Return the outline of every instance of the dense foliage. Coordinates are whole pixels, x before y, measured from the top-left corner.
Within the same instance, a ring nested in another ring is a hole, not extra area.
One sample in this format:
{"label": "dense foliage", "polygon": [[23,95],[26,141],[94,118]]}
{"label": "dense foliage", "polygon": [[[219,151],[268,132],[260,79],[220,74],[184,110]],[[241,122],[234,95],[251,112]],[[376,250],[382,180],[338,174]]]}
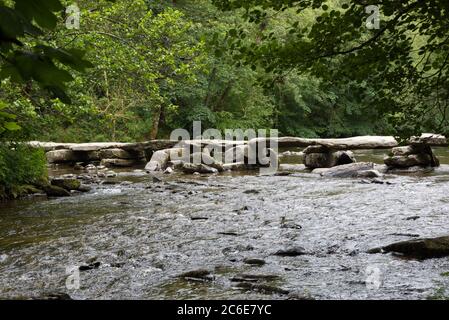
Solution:
{"label": "dense foliage", "polygon": [[203,127],[228,128],[278,128],[283,135],[337,137],[365,134],[391,134],[408,135],[425,131],[447,132],[448,72],[447,1],[381,1],[380,29],[370,30],[365,26],[367,1],[323,0],[280,1],[274,0],[225,0],[129,1],[85,0],[77,1],[81,11],[80,29],[68,29],[65,25],[66,14],[65,9],[71,2],[54,0],[33,0],[30,8],[22,0],[0,1],[1,68],[0,109],[0,139],[7,140],[103,141],[108,140],[132,141],[167,137],[174,128],[190,128],[193,120],[202,120]]}
{"label": "dense foliage", "polygon": [[46,171],[46,160],[44,151],[41,149],[31,148],[25,145],[19,144],[14,144],[10,145],[0,145],[0,199],[6,195],[14,196],[21,191],[16,189],[20,187],[18,186],[38,184],[45,181],[47,172]]}
{"label": "dense foliage", "polygon": [[[213,0],[222,10],[235,10],[241,7],[244,16],[247,20],[260,27],[262,40],[257,45],[240,43],[240,39],[246,34],[246,26],[242,25],[229,32],[230,42],[235,44],[235,55],[247,63],[251,63],[281,76],[292,69],[320,78],[324,84],[335,83],[339,85],[354,84],[357,89],[372,95],[371,105],[392,124],[397,134],[407,135],[428,130],[444,132],[449,132],[448,111],[449,93],[447,89],[449,84],[449,39],[447,30],[449,26],[449,2],[445,0],[420,1],[416,0],[395,1],[389,0],[372,2],[368,1],[304,0],[297,1],[259,0]],[[289,21],[289,33],[284,35],[273,33],[271,26],[286,12],[294,12],[294,18]],[[378,28],[367,28],[370,12],[366,7],[372,4],[377,4],[380,14],[380,23]],[[306,19],[298,19],[306,15],[313,15],[315,19],[312,24]]]}

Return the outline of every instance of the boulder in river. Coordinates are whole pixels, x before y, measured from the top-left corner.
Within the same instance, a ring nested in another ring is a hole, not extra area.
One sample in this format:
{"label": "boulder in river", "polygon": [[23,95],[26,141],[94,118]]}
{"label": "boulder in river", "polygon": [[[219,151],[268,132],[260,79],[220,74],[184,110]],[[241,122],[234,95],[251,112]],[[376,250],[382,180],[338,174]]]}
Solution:
{"label": "boulder in river", "polygon": [[63,188],[56,186],[52,185],[48,185],[43,188],[48,197],[66,197],[71,196],[71,193],[67,190]]}
{"label": "boulder in river", "polygon": [[50,151],[46,153],[47,162],[51,164],[56,163],[73,162],[77,161],[77,157],[74,151],[66,149],[61,149],[63,150],[56,150]]}
{"label": "boulder in river", "polygon": [[447,142],[444,136],[429,134],[424,134],[420,137],[412,137],[409,142],[412,144],[406,146],[393,148],[389,156],[384,159],[385,164],[391,169],[417,167],[415,166],[423,167],[438,167],[440,164],[432,149],[432,146],[437,146],[446,145]]}
{"label": "boulder in river", "polygon": [[417,166],[430,166],[431,164],[431,159],[430,155],[422,153],[423,154],[412,154],[404,156],[396,156],[388,157],[384,159],[385,164],[391,168],[405,168]]}
{"label": "boulder in river", "polygon": [[167,150],[159,150],[161,151],[156,151],[152,156],[150,162],[146,165],[145,170],[148,171],[159,171],[164,170],[167,166],[168,161],[169,163],[170,157],[170,156]]}
{"label": "boulder in river", "polygon": [[420,259],[442,258],[443,257],[449,256],[449,236],[445,236],[443,237],[418,239],[394,243],[387,246],[373,249],[372,249],[367,252],[372,254],[376,253],[394,253],[399,254],[405,257]]}
{"label": "boulder in river", "polygon": [[[366,162],[358,162],[360,163],[355,163],[344,165],[342,165],[327,169],[316,169],[311,172],[314,173],[319,173],[322,177],[349,178],[367,177],[367,171],[374,171],[374,164]],[[377,176],[377,172],[375,175]]]}
{"label": "boulder in river", "polygon": [[183,156],[187,149],[183,148],[171,148],[173,149],[168,149],[156,151],[152,156],[151,159],[146,166],[145,169],[147,172],[162,171],[166,169],[170,161],[178,161],[183,160]]}
{"label": "boulder in river", "polygon": [[409,143],[413,145],[419,145],[438,146],[448,146],[448,141],[446,137],[442,135],[430,133],[424,133],[419,137],[414,136],[409,139]]}
{"label": "boulder in river", "polygon": [[197,153],[193,153],[190,158],[191,163],[195,165],[202,164],[216,169],[220,172],[224,171],[223,165],[220,160],[219,162],[214,158],[208,154],[203,152],[203,153],[199,152]]}
{"label": "boulder in river", "polygon": [[354,155],[351,151],[333,151],[328,148],[324,146],[318,145],[310,146],[303,151],[304,154],[303,159],[305,166],[312,169],[317,168],[329,168],[340,165],[348,164],[356,162]]}
{"label": "boulder in river", "polygon": [[428,167],[416,166],[412,166],[414,167],[402,168],[390,168],[388,171],[388,173],[393,174],[427,174],[433,172],[435,169],[432,167],[426,166]]}
{"label": "boulder in river", "polygon": [[55,178],[51,180],[51,185],[59,187],[69,191],[74,190],[79,190],[81,183],[80,181],[76,179],[66,178]]}

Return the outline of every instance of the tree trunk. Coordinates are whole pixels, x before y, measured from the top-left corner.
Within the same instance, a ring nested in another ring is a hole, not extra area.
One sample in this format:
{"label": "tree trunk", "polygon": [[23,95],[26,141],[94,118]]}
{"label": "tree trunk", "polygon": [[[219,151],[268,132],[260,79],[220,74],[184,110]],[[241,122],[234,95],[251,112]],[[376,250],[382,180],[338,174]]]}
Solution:
{"label": "tree trunk", "polygon": [[159,129],[159,125],[162,111],[162,107],[158,107],[154,112],[153,114],[152,121],[152,125],[150,133],[150,139],[153,140],[157,139]]}

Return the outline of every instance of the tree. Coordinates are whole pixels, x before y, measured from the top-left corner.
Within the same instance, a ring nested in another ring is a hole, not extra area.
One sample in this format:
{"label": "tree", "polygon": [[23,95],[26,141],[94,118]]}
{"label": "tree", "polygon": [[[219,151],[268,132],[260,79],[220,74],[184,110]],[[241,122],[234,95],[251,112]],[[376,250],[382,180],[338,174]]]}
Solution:
{"label": "tree", "polygon": [[[64,8],[59,0],[14,0],[12,1],[0,1],[0,80],[9,79],[15,86],[29,87],[35,82],[42,90],[47,91],[53,96],[69,101],[68,97],[65,92],[66,83],[74,79],[66,68],[83,71],[92,65],[83,58],[84,51],[73,49],[66,50],[48,45],[42,38],[45,30],[54,30],[58,20],[56,13],[62,11]],[[15,116],[9,112],[0,111],[0,135],[5,131],[13,131],[21,128],[14,122]],[[5,102],[0,102],[0,109],[5,109]]]}
{"label": "tree", "polygon": [[82,9],[82,27],[78,30],[60,32],[55,39],[58,44],[69,43],[73,47],[85,47],[90,49],[87,56],[95,65],[86,76],[81,76],[79,85],[73,88],[77,95],[88,95],[97,107],[101,116],[107,118],[112,125],[112,138],[115,139],[116,124],[120,122],[132,122],[136,113],[143,113],[151,118],[151,128],[147,128],[147,136],[151,139],[157,138],[160,125],[166,115],[175,111],[178,107],[175,103],[176,98],[174,93],[179,86],[188,87],[195,84],[197,72],[202,69],[203,51],[203,43],[191,37],[192,25],[179,10],[166,7],[156,11],[144,0],[130,1],[117,1],[113,3],[106,1],[82,1],[80,5]]}
{"label": "tree", "polygon": [[[353,1],[309,0],[292,1],[260,0],[212,0],[223,10],[235,10],[240,8],[247,20],[259,26],[261,33],[260,42],[256,45],[252,44],[244,46],[239,45],[239,40],[245,31],[242,27],[229,33],[229,37],[236,45],[235,55],[247,63],[255,64],[262,67],[269,72],[283,74],[293,69],[314,75],[327,82],[339,82],[343,84],[353,82],[370,84],[374,90],[376,99],[373,104],[393,122],[401,133],[405,135],[427,129],[449,131],[448,114],[449,91],[447,90],[449,82],[449,37],[447,33],[449,21],[449,2],[442,0],[420,1],[416,0],[394,1],[376,1],[382,14],[380,28],[372,30],[366,27],[366,21],[369,15],[364,9],[372,3],[363,0]],[[298,18],[302,15],[312,13],[316,19],[312,25],[304,25],[300,19],[292,19],[289,35],[277,38],[267,27],[278,13],[289,10],[296,12]]]}

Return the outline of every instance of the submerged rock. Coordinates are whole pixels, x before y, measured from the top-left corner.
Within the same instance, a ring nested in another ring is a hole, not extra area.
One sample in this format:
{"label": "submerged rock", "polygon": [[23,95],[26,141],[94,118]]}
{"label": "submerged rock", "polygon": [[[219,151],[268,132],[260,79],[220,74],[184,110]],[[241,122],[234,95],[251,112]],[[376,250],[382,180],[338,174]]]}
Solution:
{"label": "submerged rock", "polygon": [[182,168],[182,170],[184,173],[191,174],[197,173],[204,174],[212,174],[220,172],[217,170],[219,169],[213,168],[211,167],[203,164],[199,164],[185,163]]}
{"label": "submerged rock", "polygon": [[265,260],[256,258],[247,258],[242,261],[246,264],[252,265],[261,266],[262,266],[266,264]]}
{"label": "submerged rock", "polygon": [[370,250],[367,252],[372,254],[376,253],[393,253],[400,254],[406,257],[421,259],[441,258],[444,257],[449,256],[449,236],[443,236],[445,237],[419,239],[399,242],[384,247],[376,248]]}
{"label": "submerged rock", "polygon": [[[374,163],[361,162],[357,163],[342,165],[327,169],[320,169],[319,171],[313,170],[312,173],[319,173],[321,176],[326,177],[351,178],[356,178],[360,176],[362,177],[366,177],[367,173],[365,172],[370,171],[374,172]],[[377,176],[377,172],[373,174]]]}
{"label": "submerged rock", "polygon": [[214,275],[211,275],[211,271],[204,269],[198,269],[200,270],[195,270],[183,273],[177,276],[177,277],[185,280],[202,281],[210,281],[214,279]]}
{"label": "submerged rock", "polygon": [[287,295],[291,292],[287,290],[277,287],[270,285],[254,283],[245,282],[241,282],[236,285],[237,288],[250,291],[254,291],[266,294],[270,294]]}
{"label": "submerged rock", "polygon": [[47,293],[41,296],[37,297],[33,297],[32,300],[51,300],[49,301],[56,300],[73,300],[71,296],[66,293],[60,292],[55,292],[53,293]]}
{"label": "submerged rock", "polygon": [[357,177],[360,178],[379,178],[383,176],[379,171],[375,170],[364,170],[366,171],[362,171],[358,172]]}
{"label": "submerged rock", "polygon": [[293,257],[298,256],[305,255],[307,254],[306,250],[303,247],[297,246],[293,247],[287,248],[286,249],[282,249],[276,252],[274,255],[286,257]]}
{"label": "submerged rock", "polygon": [[86,271],[90,270],[97,269],[100,267],[101,263],[99,262],[94,262],[88,265],[85,265],[79,266],[79,270],[82,271]]}
{"label": "submerged rock", "polygon": [[308,170],[304,164],[280,164],[279,169],[282,171],[296,171],[301,172],[299,171],[304,171]]}
{"label": "submerged rock", "polygon": [[100,164],[106,167],[131,167],[135,165],[136,165],[137,161],[132,159],[102,159]]}
{"label": "submerged rock", "polygon": [[275,281],[280,279],[280,276],[272,274],[240,274],[230,279],[230,281],[235,282],[251,282],[270,281]]}

